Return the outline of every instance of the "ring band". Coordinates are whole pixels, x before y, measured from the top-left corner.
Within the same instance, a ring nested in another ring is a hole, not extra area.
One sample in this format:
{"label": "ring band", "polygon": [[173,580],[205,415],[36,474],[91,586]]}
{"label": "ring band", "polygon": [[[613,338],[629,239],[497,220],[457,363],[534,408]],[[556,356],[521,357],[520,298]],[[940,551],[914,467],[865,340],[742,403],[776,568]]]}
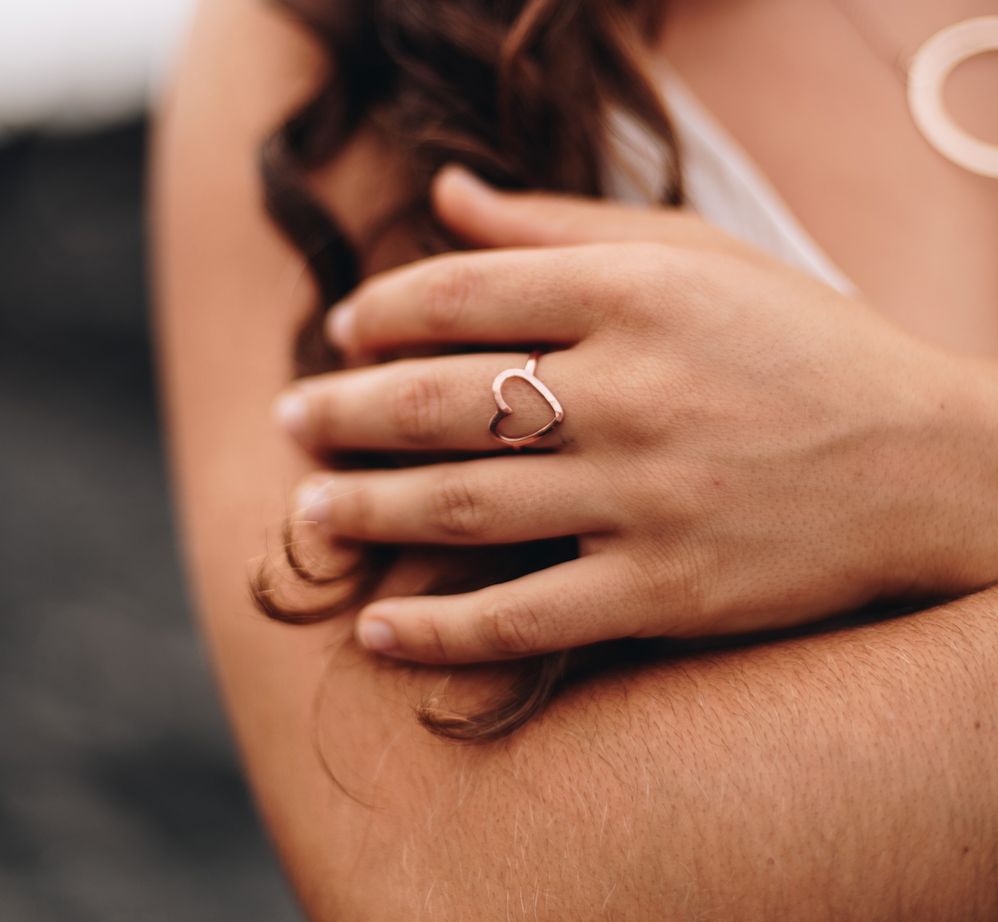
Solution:
{"label": "ring band", "polygon": [[[534,376],[541,353],[540,351],[535,351],[530,354],[525,369],[508,369],[497,375],[493,382],[492,390],[497,409],[489,424],[489,431],[495,439],[507,446],[518,449],[538,441],[558,427],[564,419],[564,412],[560,404],[548,388]],[[498,427],[502,420],[513,414],[513,410],[502,396],[502,386],[509,379],[514,377],[521,378],[534,388],[548,404],[554,414],[552,420],[538,430],[522,437],[512,438],[505,436],[498,432]]]}

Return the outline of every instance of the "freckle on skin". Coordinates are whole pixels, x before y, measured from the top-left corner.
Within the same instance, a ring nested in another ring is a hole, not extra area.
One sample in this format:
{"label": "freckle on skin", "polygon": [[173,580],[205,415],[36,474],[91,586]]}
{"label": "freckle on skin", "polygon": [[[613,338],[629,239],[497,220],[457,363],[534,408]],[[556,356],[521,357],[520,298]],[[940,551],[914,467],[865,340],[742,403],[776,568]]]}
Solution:
{"label": "freckle on skin", "polygon": [[966,855],[969,851],[970,850],[969,846],[964,846],[963,850],[963,854],[965,854]]}

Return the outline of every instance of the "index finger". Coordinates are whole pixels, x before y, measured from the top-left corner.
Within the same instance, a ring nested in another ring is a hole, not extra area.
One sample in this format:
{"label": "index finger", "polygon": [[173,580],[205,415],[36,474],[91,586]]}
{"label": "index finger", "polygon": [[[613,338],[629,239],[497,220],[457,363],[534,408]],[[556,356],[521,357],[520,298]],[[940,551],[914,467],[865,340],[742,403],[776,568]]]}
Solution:
{"label": "index finger", "polygon": [[524,343],[571,345],[585,337],[608,306],[607,299],[619,298],[622,252],[613,260],[614,246],[583,246],[562,248],[520,249],[450,254],[434,257],[375,277],[362,284],[353,295],[335,307],[327,319],[327,336],[344,351],[375,353],[418,344],[477,343],[510,345]]}
{"label": "index finger", "polygon": [[677,207],[650,207],[550,192],[500,190],[489,185],[463,167],[448,165],[436,175],[432,189],[434,207],[439,217],[466,240],[479,247],[565,246],[589,243],[635,241],[658,242],[680,247],[725,253],[748,259],[768,259],[761,252],[724,232],[693,213]]}

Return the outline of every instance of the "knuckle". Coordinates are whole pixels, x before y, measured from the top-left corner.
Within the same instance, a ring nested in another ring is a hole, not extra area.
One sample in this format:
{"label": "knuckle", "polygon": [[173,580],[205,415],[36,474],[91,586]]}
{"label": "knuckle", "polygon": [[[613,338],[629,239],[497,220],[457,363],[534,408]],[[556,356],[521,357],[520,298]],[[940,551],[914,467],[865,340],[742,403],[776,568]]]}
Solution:
{"label": "knuckle", "polygon": [[658,243],[642,243],[630,248],[626,257],[629,273],[639,274],[642,278],[652,280],[668,272],[668,279],[684,274],[687,252],[674,245]]}
{"label": "knuckle", "polygon": [[445,420],[443,388],[438,377],[431,373],[405,374],[396,385],[394,394],[389,403],[390,420],[394,428],[408,441],[419,445],[437,442],[444,434]]}
{"label": "knuckle", "polygon": [[[608,324],[612,327],[646,329],[659,297],[660,282],[655,280],[655,252],[646,244],[638,243],[626,248],[613,247],[602,253],[599,261],[595,260],[588,272],[578,274],[589,294],[599,325]],[[605,310],[597,309],[602,304]]]}
{"label": "knuckle", "polygon": [[419,648],[432,659],[439,662],[446,662],[450,659],[451,645],[441,629],[437,612],[426,612],[413,626],[413,634],[417,639]]}
{"label": "knuckle", "polygon": [[450,538],[473,539],[481,537],[488,531],[491,519],[487,502],[473,490],[464,477],[458,474],[448,474],[441,481],[432,495],[433,507],[432,511],[438,529]]}
{"label": "knuckle", "polygon": [[630,588],[633,596],[647,599],[649,603],[658,606],[665,602],[682,622],[704,624],[710,616],[716,566],[708,549],[695,539],[688,538],[675,542],[664,559],[650,560],[637,553],[632,558],[635,564],[634,583]]}
{"label": "knuckle", "polygon": [[381,279],[376,277],[362,281],[350,297],[353,306],[352,317],[353,335],[359,343],[365,343],[384,323],[383,313],[387,298],[383,290],[384,285]]}
{"label": "knuckle", "polygon": [[331,520],[336,530],[352,538],[361,539],[376,538],[381,530],[380,516],[373,491],[361,487],[338,496],[331,506]]}
{"label": "knuckle", "polygon": [[680,563],[677,569],[677,579],[683,590],[682,599],[685,608],[700,620],[705,619],[714,607],[713,598],[718,567],[717,558],[709,544],[694,540],[686,542],[680,555]]}
{"label": "knuckle", "polygon": [[481,274],[466,257],[450,259],[438,263],[428,282],[424,302],[424,322],[429,331],[440,333],[459,328],[462,315],[481,285]]}
{"label": "knuckle", "polygon": [[339,408],[334,389],[326,387],[315,391],[308,402],[308,412],[306,418],[306,428],[308,433],[313,439],[331,441],[335,435],[339,413]]}
{"label": "knuckle", "polygon": [[527,656],[538,652],[542,638],[541,621],[535,609],[525,602],[510,594],[493,601],[482,612],[481,625],[482,639],[486,647],[504,656]]}

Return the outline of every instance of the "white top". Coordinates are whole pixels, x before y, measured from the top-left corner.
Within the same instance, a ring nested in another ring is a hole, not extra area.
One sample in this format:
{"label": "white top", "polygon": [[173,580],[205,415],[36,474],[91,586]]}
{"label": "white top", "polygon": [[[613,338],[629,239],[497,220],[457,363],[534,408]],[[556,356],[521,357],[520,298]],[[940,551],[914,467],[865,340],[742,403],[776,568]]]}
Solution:
{"label": "white top", "polygon": [[[688,206],[713,225],[794,267],[806,271],[845,295],[856,295],[858,291],[805,230],[759,168],[676,75],[670,72],[660,87],[677,137]],[[606,183],[613,196],[621,201],[646,204],[660,200],[664,190],[665,162],[662,147],[630,118],[615,112],[611,117],[611,135],[615,149],[614,161],[607,166]]]}

